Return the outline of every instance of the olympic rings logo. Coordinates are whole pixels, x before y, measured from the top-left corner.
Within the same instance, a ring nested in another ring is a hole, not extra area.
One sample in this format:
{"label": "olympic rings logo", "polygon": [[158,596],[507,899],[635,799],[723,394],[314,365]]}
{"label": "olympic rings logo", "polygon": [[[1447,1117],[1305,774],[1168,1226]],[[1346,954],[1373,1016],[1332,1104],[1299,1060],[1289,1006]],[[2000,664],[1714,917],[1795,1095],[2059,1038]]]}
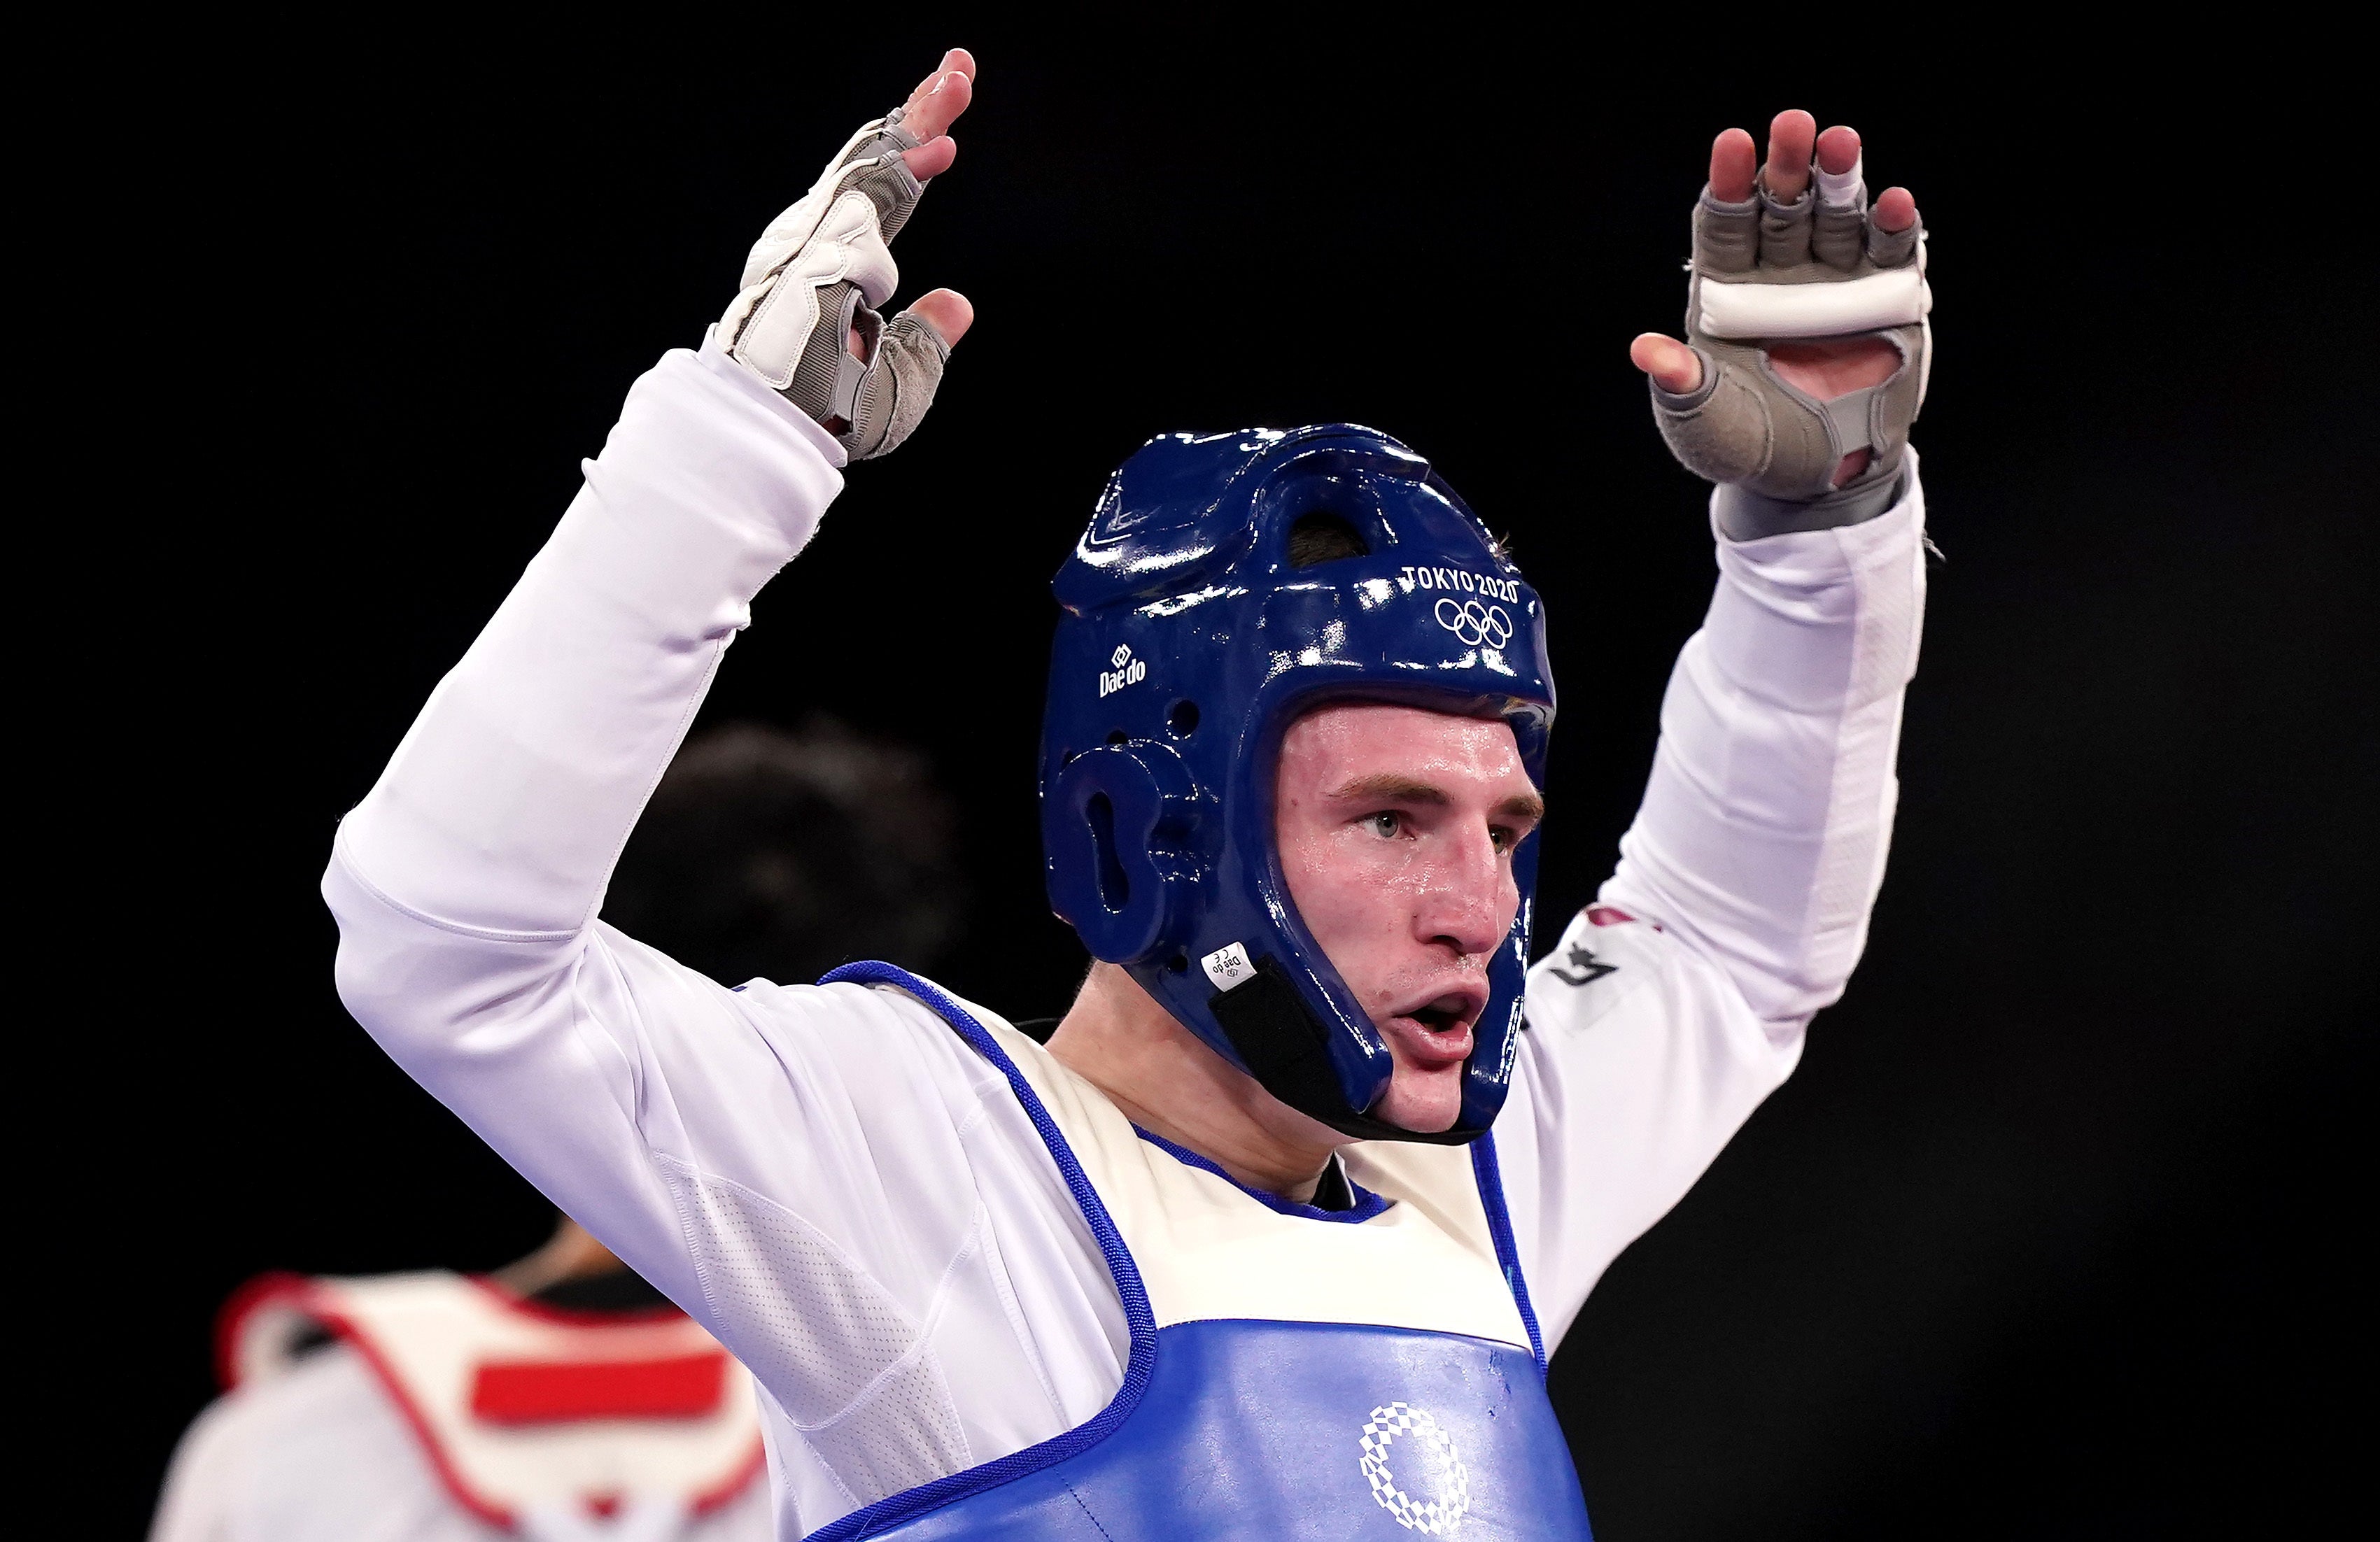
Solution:
{"label": "olympic rings logo", "polygon": [[1509,615],[1502,606],[1484,607],[1477,600],[1459,602],[1450,598],[1440,598],[1433,611],[1438,624],[1453,634],[1467,646],[1500,649],[1515,630]]}
{"label": "olympic rings logo", "polygon": [[[1360,1466],[1377,1503],[1402,1527],[1427,1536],[1453,1536],[1471,1506],[1470,1476],[1450,1436],[1427,1411],[1399,1401],[1375,1409],[1360,1433]],[[1402,1483],[1390,1464],[1394,1447],[1411,1442],[1402,1457],[1408,1475]]]}

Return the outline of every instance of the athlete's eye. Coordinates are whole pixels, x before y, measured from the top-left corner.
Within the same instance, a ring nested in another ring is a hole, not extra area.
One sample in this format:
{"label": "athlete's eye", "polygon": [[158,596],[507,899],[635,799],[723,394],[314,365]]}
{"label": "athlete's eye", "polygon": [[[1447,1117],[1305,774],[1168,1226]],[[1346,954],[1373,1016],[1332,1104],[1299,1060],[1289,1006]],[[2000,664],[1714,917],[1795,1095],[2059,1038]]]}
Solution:
{"label": "athlete's eye", "polygon": [[1494,849],[1500,854],[1509,853],[1518,844],[1518,832],[1509,827],[1496,826],[1490,828],[1491,843]]}
{"label": "athlete's eye", "polygon": [[1402,816],[1394,811],[1381,811],[1366,817],[1363,823],[1376,834],[1385,839],[1391,839],[1397,836],[1403,828]]}

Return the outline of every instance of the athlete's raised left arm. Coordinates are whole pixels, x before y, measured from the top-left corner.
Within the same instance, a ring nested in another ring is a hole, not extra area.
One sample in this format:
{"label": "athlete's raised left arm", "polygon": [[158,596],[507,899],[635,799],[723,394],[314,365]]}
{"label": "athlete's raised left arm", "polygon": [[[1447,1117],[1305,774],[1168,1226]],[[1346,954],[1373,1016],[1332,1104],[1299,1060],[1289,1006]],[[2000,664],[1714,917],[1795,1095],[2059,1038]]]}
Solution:
{"label": "athlete's raised left arm", "polygon": [[1647,334],[1631,351],[1648,376],[1657,422],[1681,462],[1716,485],[1711,504],[1719,577],[1705,624],[1683,648],[1665,697],[1655,767],[1615,874],[1535,970],[1514,1101],[1496,1129],[1524,1261],[1549,1338],[1560,1336],[1610,1259],[1682,1196],[1753,1111],[1793,1069],[1809,1019],[1840,995],[1862,950],[1890,836],[1902,691],[1914,671],[1923,600],[1924,512],[1909,431],[1924,393],[1930,340],[1921,233],[1912,195],[1896,187],[1867,207],[1858,135],[1789,111],[1773,123],[1766,165],[1742,129],[1720,136],[1695,214],[1687,343]]}

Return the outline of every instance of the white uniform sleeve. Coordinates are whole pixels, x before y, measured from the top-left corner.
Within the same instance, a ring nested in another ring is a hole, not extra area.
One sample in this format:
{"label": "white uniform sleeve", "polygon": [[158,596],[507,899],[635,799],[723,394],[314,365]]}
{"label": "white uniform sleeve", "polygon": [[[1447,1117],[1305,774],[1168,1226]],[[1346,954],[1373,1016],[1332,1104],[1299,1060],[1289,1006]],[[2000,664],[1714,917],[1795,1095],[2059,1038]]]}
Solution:
{"label": "white uniform sleeve", "polygon": [[173,1452],[149,1536],[150,1542],[234,1542],[230,1521],[231,1467],[240,1441],[239,1416],[227,1397],[210,1404],[188,1429]]}
{"label": "white uniform sleeve", "polygon": [[674,350],[633,386],[600,458],[583,463],[586,486],[468,654],[437,687],[379,782],[341,828],[338,859],[390,898],[447,926],[503,938],[575,939],[595,916],[617,853],[681,739],[731,639],[750,622],[750,600],[805,545],[841,486],[842,450],[802,413],[708,346],[701,354]]}
{"label": "white uniform sleeve", "polygon": [[1797,1061],[1809,1018],[1839,998],[1864,944],[1869,911],[1881,880],[1897,791],[1894,768],[1904,687],[1914,673],[1924,599],[1924,509],[1912,451],[1906,493],[1890,511],[1861,525],[1718,544],[1719,579],[1704,625],[1684,646],[1668,687],[1653,774],[1613,877],[1529,976],[1527,1022],[1511,1101],[1496,1133],[1523,1263],[1550,1348],[1615,1256],[1673,1206]]}
{"label": "white uniform sleeve", "polygon": [[613,862],[761,586],[803,547],[840,485],[840,451],[803,416],[718,353],[675,351],[638,382],[578,497],[468,654],[437,687],[377,784],[341,825],[323,892],[342,928],[337,977],[344,1002],[390,1054],[564,1208],[680,1301],[692,1284],[672,1208],[645,1160],[640,1123],[665,1091],[642,1085],[649,1072],[730,1079],[760,1070],[768,1053],[710,985],[594,924]]}
{"label": "white uniform sleeve", "polygon": [[544,1193],[708,1327],[759,1378],[778,1489],[805,1531],[858,1505],[1055,1434],[1097,1412],[1119,1382],[1129,1337],[1100,1252],[1032,1125],[998,1073],[913,998],[849,985],[723,988],[595,920],[613,864],[759,588],[801,549],[841,484],[835,443],[783,399],[709,346],[671,355],[637,384],[584,490],[480,637],[436,690],[379,783],[342,825],[323,890],[341,929],[337,982],[347,1007],[388,1052]]}

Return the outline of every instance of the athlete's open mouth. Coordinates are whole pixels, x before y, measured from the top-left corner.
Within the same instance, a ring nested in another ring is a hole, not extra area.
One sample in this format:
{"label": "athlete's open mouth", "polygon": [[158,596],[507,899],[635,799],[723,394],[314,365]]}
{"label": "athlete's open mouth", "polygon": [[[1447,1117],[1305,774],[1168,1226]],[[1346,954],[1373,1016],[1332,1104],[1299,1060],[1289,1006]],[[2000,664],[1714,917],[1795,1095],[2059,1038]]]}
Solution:
{"label": "athlete's open mouth", "polygon": [[1448,1004],[1434,1003],[1418,1009],[1409,1015],[1435,1034],[1467,1026],[1465,1022],[1465,1015],[1461,1003]]}
{"label": "athlete's open mouth", "polygon": [[1473,1050],[1472,1024],[1486,1004],[1484,990],[1457,990],[1441,994],[1380,1021],[1382,1031],[1399,1045],[1404,1057],[1424,1070],[1437,1070],[1462,1062]]}

